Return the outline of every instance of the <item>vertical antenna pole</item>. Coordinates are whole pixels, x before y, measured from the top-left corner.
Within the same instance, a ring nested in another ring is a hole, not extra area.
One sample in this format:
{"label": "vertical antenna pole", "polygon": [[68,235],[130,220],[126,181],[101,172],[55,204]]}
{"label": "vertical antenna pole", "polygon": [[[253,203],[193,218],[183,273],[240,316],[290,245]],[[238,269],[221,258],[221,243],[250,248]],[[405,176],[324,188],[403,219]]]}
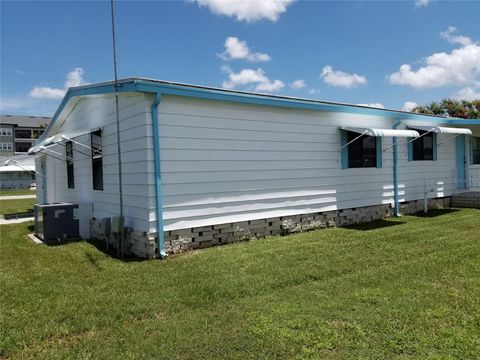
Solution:
{"label": "vertical antenna pole", "polygon": [[124,223],[123,194],[122,171],[121,146],[120,137],[119,105],[118,86],[117,66],[116,55],[115,23],[114,0],[111,0],[111,10],[112,32],[113,59],[114,71],[115,102],[116,119],[117,141],[117,153],[118,169],[119,173],[118,177],[119,183],[119,192],[120,224],[120,243],[118,244],[121,258],[122,260],[124,256],[123,250],[124,236]]}

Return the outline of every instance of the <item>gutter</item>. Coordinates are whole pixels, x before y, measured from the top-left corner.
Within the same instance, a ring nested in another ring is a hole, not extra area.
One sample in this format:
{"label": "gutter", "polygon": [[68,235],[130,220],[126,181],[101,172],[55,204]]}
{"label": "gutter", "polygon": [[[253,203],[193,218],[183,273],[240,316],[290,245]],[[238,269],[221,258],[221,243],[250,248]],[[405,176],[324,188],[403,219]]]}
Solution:
{"label": "gutter", "polygon": [[[394,200],[395,216],[397,217],[401,217],[400,210],[399,202],[398,179],[398,159],[397,138],[395,137],[392,138],[393,144],[393,170],[394,192]],[[399,119],[395,119],[395,124],[393,125],[393,129],[397,129],[401,122]]]}
{"label": "gutter", "polygon": [[156,227],[158,246],[158,254],[161,259],[168,257],[165,251],[163,224],[163,214],[161,182],[160,153],[160,144],[158,116],[158,106],[161,101],[161,93],[157,91],[153,93],[154,95],[154,100],[151,106],[152,125],[153,135],[154,166],[155,174],[156,210]]}

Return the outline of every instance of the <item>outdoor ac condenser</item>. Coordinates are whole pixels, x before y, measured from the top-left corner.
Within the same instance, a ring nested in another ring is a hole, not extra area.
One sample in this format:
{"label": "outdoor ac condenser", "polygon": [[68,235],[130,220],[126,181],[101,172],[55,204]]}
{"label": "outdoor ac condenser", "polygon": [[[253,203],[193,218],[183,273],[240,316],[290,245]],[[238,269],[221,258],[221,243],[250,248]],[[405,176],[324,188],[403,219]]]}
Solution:
{"label": "outdoor ac condenser", "polygon": [[45,204],[35,204],[35,210],[34,214],[35,218],[35,235],[41,239],[46,243],[58,243],[70,239],[79,237],[78,204],[64,203],[47,203]]}

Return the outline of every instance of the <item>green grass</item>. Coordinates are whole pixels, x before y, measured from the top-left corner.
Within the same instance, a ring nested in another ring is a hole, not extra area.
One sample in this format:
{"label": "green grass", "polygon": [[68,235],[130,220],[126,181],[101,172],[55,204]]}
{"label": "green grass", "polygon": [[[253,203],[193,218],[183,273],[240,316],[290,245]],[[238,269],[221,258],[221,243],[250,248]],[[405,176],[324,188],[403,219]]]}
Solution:
{"label": "green grass", "polygon": [[31,199],[27,199],[5,200],[0,200],[0,214],[8,214],[20,212],[25,212],[34,208],[35,199],[33,198]]}
{"label": "green grass", "polygon": [[106,359],[123,358],[203,359],[478,359],[480,351],[480,213],[477,209],[440,213],[430,217],[407,216],[357,228],[332,229],[225,246],[173,256],[166,261],[121,262],[108,256],[89,243],[81,242],[58,246],[35,245],[25,238],[31,224],[1,226],[1,242],[0,347],[5,357],[39,359]]}
{"label": "green grass", "polygon": [[34,191],[27,189],[0,189],[0,196],[5,196],[24,195],[36,195],[36,191]]}

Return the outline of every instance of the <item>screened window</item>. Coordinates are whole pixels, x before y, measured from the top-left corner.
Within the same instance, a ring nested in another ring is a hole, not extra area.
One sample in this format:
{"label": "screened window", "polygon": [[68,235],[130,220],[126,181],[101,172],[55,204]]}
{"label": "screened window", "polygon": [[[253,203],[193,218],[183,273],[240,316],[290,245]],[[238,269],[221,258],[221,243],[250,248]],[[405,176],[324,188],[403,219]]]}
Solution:
{"label": "screened window", "polygon": [[354,141],[352,141],[359,136],[358,134],[353,132],[348,132],[347,142],[353,142],[348,145],[348,168],[377,167],[377,144],[376,137],[364,135]]}
{"label": "screened window", "polygon": [[32,147],[32,143],[30,142],[16,142],[15,145],[15,151],[18,152],[28,152],[28,150]]}
{"label": "screened window", "polygon": [[93,188],[95,190],[103,190],[103,164],[102,141],[102,131],[101,129],[91,133],[92,162],[92,166]]}
{"label": "screened window", "polygon": [[70,140],[65,143],[66,155],[67,179],[67,184],[68,188],[72,189],[75,187],[74,180],[74,173],[73,152],[73,144]]}
{"label": "screened window", "polygon": [[480,164],[480,137],[472,137],[472,155],[471,153],[472,159],[472,164]]}
{"label": "screened window", "polygon": [[425,160],[434,160],[434,139],[435,133],[431,132],[425,135],[426,131],[418,130],[420,137],[412,141],[412,160],[416,161]]}
{"label": "screened window", "polygon": [[32,132],[31,130],[21,129],[17,129],[19,130],[15,130],[15,138],[19,138],[28,139],[32,138]]}

